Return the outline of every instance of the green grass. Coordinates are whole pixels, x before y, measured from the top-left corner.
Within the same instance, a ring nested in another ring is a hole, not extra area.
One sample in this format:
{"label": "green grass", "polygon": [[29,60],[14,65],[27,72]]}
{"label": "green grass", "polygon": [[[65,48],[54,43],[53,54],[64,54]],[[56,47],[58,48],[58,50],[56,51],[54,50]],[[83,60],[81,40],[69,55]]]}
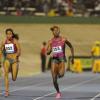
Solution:
{"label": "green grass", "polygon": [[41,17],[37,16],[39,17],[31,16],[0,16],[0,22],[3,23],[25,23],[30,24],[28,23],[39,24],[56,24],[54,23],[59,24],[100,24],[100,18],[98,17],[66,17],[68,16],[64,17]]}

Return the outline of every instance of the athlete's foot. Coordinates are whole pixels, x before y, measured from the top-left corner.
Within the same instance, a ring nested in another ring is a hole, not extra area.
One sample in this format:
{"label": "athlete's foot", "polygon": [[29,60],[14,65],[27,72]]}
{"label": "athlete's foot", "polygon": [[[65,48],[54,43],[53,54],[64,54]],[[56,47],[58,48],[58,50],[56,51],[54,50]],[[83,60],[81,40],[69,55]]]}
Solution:
{"label": "athlete's foot", "polygon": [[7,91],[5,91],[5,97],[8,97],[9,96],[9,92]]}
{"label": "athlete's foot", "polygon": [[56,94],[56,98],[59,99],[61,98],[61,93],[60,92]]}

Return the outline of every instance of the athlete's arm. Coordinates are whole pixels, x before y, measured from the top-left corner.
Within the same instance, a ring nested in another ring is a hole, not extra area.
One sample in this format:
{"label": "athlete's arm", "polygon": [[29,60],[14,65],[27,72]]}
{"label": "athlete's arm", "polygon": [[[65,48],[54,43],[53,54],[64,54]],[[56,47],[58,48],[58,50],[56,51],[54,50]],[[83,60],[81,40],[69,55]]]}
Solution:
{"label": "athlete's arm", "polygon": [[47,55],[50,55],[51,51],[52,53],[51,45],[51,41],[48,41],[47,48]]}
{"label": "athlete's arm", "polygon": [[3,53],[4,47],[4,41],[2,41],[0,45],[1,45],[0,48],[0,49]]}
{"label": "athlete's arm", "polygon": [[2,52],[1,45],[2,45],[0,42],[0,60],[1,62]]}
{"label": "athlete's arm", "polygon": [[72,65],[74,62],[74,49],[71,43],[66,39],[65,38],[65,42],[70,48],[72,56]]}
{"label": "athlete's arm", "polygon": [[2,51],[3,45],[2,47],[3,43],[4,42],[0,43],[0,69],[2,67],[2,63],[1,65],[2,62],[1,63],[2,56]]}
{"label": "athlete's arm", "polygon": [[21,54],[21,50],[20,45],[18,41],[19,40],[14,39],[15,43],[17,47],[17,56],[18,58]]}
{"label": "athlete's arm", "polygon": [[6,55],[5,51],[5,47],[4,44],[5,46],[5,41],[2,41],[1,43],[0,50],[3,58],[4,57],[5,59]]}

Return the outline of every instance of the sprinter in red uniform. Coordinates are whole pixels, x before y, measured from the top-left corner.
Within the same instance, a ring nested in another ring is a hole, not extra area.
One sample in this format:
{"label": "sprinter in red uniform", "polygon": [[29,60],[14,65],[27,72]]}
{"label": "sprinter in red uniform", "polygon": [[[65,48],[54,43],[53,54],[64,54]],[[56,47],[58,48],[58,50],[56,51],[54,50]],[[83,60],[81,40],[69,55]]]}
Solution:
{"label": "sprinter in red uniform", "polygon": [[65,45],[67,44],[70,48],[72,56],[72,60],[71,60],[73,65],[74,61],[74,52],[73,47],[69,41],[65,38],[61,36],[60,35],[60,28],[58,26],[54,26],[51,28],[49,29],[53,32],[53,36],[54,36],[48,43],[47,48],[47,52],[48,56],[52,51],[52,55],[53,59],[52,57],[52,63],[51,70],[53,81],[54,86],[57,92],[56,98],[61,98],[61,92],[60,92],[58,84],[57,79],[63,77],[65,72],[65,58],[66,60],[65,53]]}
{"label": "sprinter in red uniform", "polygon": [[12,80],[15,81],[17,77],[18,69],[18,59],[21,53],[20,45],[18,41],[18,35],[16,34],[14,34],[13,30],[9,28],[10,29],[6,29],[5,34],[6,32],[6,39],[2,42],[1,47],[2,52],[4,57],[3,68],[4,66],[4,76],[5,80],[4,78],[5,82],[5,96],[8,96],[9,94],[9,80],[8,75],[9,77],[9,70],[11,72],[12,76]]}

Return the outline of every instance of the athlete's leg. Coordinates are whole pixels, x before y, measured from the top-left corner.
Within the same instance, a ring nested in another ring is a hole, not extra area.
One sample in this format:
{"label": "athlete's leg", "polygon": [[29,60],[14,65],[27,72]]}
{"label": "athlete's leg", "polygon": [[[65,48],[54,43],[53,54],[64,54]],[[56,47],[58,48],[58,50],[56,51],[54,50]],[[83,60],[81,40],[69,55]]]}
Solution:
{"label": "athlete's leg", "polygon": [[57,92],[58,94],[59,92],[59,88],[57,80],[58,68],[58,64],[54,63],[52,63],[51,70],[53,81],[54,86]]}
{"label": "athlete's leg", "polygon": [[5,86],[5,90],[8,91],[9,91],[9,78],[8,80],[9,72],[10,64],[9,60],[5,60],[4,63],[3,67],[4,65],[4,74]]}
{"label": "athlete's leg", "polygon": [[60,78],[64,76],[65,70],[65,62],[60,62],[58,68],[59,66],[59,72],[58,77]]}
{"label": "athlete's leg", "polygon": [[12,73],[11,71],[12,75],[12,80],[15,81],[16,81],[18,72],[18,63],[16,62],[12,64]]}

